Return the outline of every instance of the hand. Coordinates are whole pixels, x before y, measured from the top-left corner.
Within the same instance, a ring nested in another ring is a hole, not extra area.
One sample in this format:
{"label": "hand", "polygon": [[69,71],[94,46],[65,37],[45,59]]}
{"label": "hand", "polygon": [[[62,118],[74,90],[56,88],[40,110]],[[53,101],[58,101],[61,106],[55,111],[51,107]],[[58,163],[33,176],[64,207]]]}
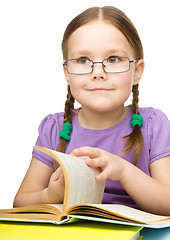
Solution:
{"label": "hand", "polygon": [[91,167],[95,168],[99,167],[101,169],[101,173],[100,174],[96,176],[96,180],[100,180],[101,181],[107,179],[105,178],[109,178],[114,181],[119,181],[123,178],[126,161],[120,157],[103,150],[97,148],[87,147],[81,147],[81,148],[73,150],[72,155],[79,157],[83,156],[87,165]]}
{"label": "hand", "polygon": [[47,193],[46,191],[47,197],[47,202],[50,203],[62,203],[64,199],[64,194],[65,186],[64,175],[62,170],[60,166],[51,176],[49,182],[47,189]]}

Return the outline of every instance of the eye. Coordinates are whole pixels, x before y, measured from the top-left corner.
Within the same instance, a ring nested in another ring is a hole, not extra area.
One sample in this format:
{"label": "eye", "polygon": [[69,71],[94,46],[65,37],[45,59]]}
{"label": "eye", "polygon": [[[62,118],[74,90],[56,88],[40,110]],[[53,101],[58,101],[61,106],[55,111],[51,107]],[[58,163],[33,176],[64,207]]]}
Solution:
{"label": "eye", "polygon": [[107,60],[108,63],[116,63],[120,61],[120,58],[115,56],[110,56]]}
{"label": "eye", "polygon": [[78,63],[83,64],[89,63],[90,60],[86,57],[82,57],[78,59],[77,58]]}

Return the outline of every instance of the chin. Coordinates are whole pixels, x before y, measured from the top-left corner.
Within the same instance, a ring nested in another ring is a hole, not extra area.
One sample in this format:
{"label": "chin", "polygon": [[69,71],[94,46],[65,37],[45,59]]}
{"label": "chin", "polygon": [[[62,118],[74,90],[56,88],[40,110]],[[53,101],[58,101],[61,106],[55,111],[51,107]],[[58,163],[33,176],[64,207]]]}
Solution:
{"label": "chin", "polygon": [[93,106],[91,109],[96,112],[102,113],[109,112],[113,110],[113,106],[111,107],[112,106],[107,106],[103,104],[104,105],[100,104],[97,106]]}

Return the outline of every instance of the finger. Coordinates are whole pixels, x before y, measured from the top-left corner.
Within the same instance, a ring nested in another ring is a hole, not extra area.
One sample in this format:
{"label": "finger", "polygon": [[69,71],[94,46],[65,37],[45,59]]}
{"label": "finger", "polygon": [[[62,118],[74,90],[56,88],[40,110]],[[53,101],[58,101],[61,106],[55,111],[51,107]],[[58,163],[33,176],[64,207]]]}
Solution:
{"label": "finger", "polygon": [[84,160],[92,159],[90,157],[86,156],[80,156],[82,157],[78,157]]}
{"label": "finger", "polygon": [[73,154],[78,157],[81,156],[87,156],[91,158],[96,158],[102,155],[103,151],[103,150],[97,148],[87,147],[80,147],[82,148],[75,149],[73,150]]}
{"label": "finger", "polygon": [[62,172],[62,170],[60,166],[51,176],[51,179],[49,180],[54,181],[58,180]]}
{"label": "finger", "polygon": [[80,157],[75,155],[74,152],[71,152],[69,155],[78,157],[85,160],[88,159],[90,158],[87,156],[80,156]]}
{"label": "finger", "polygon": [[91,167],[96,168],[101,168],[106,167],[106,162],[104,158],[91,159],[89,158],[85,160],[86,164]]}
{"label": "finger", "polygon": [[60,175],[59,179],[58,180],[59,182],[63,182],[64,185],[64,180],[65,182],[63,171]]}
{"label": "finger", "polygon": [[104,171],[102,172],[96,176],[96,180],[98,181],[102,181],[106,180],[107,177],[108,179],[107,173]]}
{"label": "finger", "polygon": [[56,171],[51,175],[50,182],[52,182],[57,181],[59,178],[58,172],[57,174]]}

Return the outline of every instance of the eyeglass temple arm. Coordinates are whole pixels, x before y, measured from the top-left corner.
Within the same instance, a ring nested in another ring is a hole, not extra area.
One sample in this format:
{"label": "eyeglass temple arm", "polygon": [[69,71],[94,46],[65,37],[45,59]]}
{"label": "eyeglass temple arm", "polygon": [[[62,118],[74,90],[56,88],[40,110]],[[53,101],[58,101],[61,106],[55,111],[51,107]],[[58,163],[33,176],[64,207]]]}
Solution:
{"label": "eyeglass temple arm", "polygon": [[131,60],[128,62],[133,63],[137,63],[135,62],[139,61],[139,59],[134,59],[136,60]]}

